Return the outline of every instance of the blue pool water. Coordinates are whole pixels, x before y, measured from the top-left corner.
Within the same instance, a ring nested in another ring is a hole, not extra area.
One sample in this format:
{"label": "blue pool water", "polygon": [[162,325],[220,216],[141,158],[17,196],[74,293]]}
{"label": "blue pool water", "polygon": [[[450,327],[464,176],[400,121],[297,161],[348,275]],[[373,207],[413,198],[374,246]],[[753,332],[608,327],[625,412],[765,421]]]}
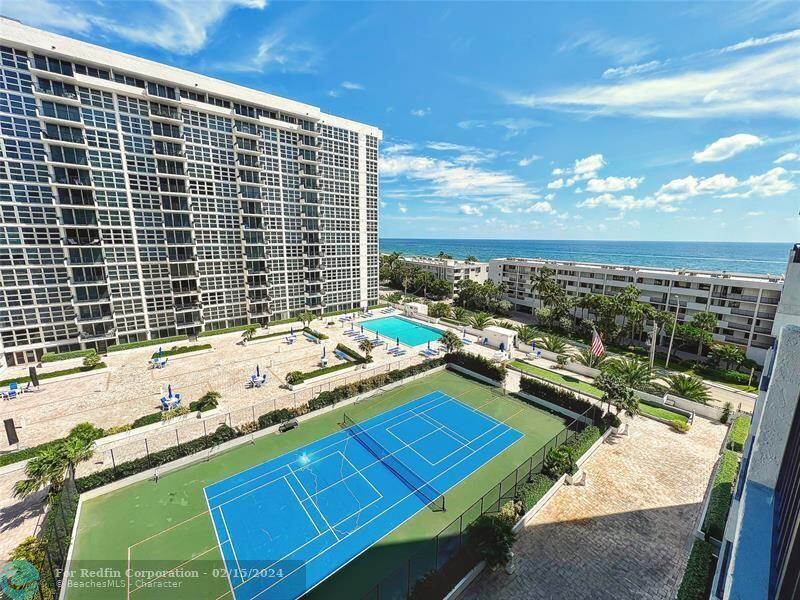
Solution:
{"label": "blue pool water", "polygon": [[389,316],[366,321],[361,324],[366,329],[393,340],[399,338],[401,343],[410,346],[415,346],[438,340],[443,332],[435,328],[420,324],[405,318],[396,316]]}

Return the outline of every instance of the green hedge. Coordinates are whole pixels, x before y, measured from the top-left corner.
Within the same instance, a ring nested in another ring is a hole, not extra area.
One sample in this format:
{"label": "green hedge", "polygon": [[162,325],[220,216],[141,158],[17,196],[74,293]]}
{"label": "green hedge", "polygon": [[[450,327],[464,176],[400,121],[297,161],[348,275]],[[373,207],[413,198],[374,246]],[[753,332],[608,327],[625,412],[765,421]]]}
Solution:
{"label": "green hedge", "polygon": [[[99,369],[105,368],[107,365],[101,362],[92,367],[86,367],[82,366],[50,372],[40,373],[37,374],[38,379],[42,380],[80,373],[88,372]],[[0,387],[4,387],[7,386],[13,382],[17,382],[20,385],[31,381],[31,376],[23,376],[0,381]]]}
{"label": "green hedge", "polygon": [[[741,385],[748,385],[750,377],[749,373],[745,373],[738,371],[721,369],[700,365],[694,369],[697,374],[703,377],[720,382]],[[753,380],[757,383],[758,379],[754,376]]]}
{"label": "green hedge", "polygon": [[181,335],[155,339],[113,345],[108,348],[108,352],[114,352],[149,346],[169,343],[171,342],[182,341],[188,339],[188,335]]}
{"label": "green hedge", "polygon": [[570,451],[574,459],[576,460],[585,454],[593,444],[599,440],[601,435],[599,427],[594,426],[590,426],[585,428],[582,432],[576,435],[564,444]]}
{"label": "green hedge", "polygon": [[522,502],[526,512],[532,508],[552,487],[555,481],[544,474],[540,473],[531,476],[527,482],[517,488],[516,496],[515,500]]}
{"label": "green hedge", "polygon": [[727,445],[727,448],[736,452],[740,453],[742,452],[748,436],[751,423],[750,416],[742,415],[735,419],[732,425]]}
{"label": "green hedge", "polygon": [[303,332],[311,335],[315,337],[320,340],[323,340],[328,339],[328,336],[318,331],[312,329],[308,327],[304,327]]}
{"label": "green hedge", "polygon": [[305,413],[298,409],[283,408],[269,412],[258,417],[258,421],[259,429],[262,429],[285,422]]}
{"label": "green hedge", "polygon": [[46,363],[84,357],[96,354],[96,350],[92,349],[88,349],[86,350],[79,350],[57,353],[51,353],[47,352],[41,356],[41,363]]}
{"label": "green hedge", "polygon": [[738,472],[740,456],[735,452],[726,450],[721,459],[714,482],[709,501],[704,524],[704,531],[711,537],[721,540],[723,535],[732,497],[733,484]]}
{"label": "green hedge", "polygon": [[199,399],[190,403],[189,405],[189,409],[192,413],[197,411],[204,412],[217,408],[219,400],[221,396],[219,392],[213,391],[209,391]]}
{"label": "green hedge", "polygon": [[321,392],[318,396],[308,402],[309,409],[314,410],[338,403],[346,399],[378,388],[411,376],[426,372],[434,368],[445,364],[445,358],[439,358],[402,369],[377,375],[355,382],[334,388],[333,390]]}
{"label": "green hedge", "polygon": [[214,433],[164,450],[152,453],[147,457],[139,458],[119,464],[114,468],[106,469],[75,480],[78,491],[82,493],[98,487],[136,474],[151,468],[162,465],[218,445],[238,437],[237,432],[226,425],[221,424]]}
{"label": "green hedge", "polygon": [[520,377],[520,390],[525,393],[529,394],[538,398],[557,405],[565,409],[579,414],[583,414],[588,410],[593,407],[592,403],[579,397],[575,394],[563,388],[545,383],[538,379],[522,376]]}
{"label": "green hedge", "polygon": [[[201,345],[181,346],[175,347],[165,351],[162,351],[161,356],[166,357],[184,354],[203,350],[212,349],[212,344],[199,344]],[[151,358],[155,359],[159,356],[158,351],[152,354]]]}
{"label": "green hedge", "polygon": [[258,336],[252,337],[251,341],[276,337],[287,335],[289,335],[291,331],[286,329],[285,331],[273,332]]}
{"label": "green hedge", "polygon": [[199,333],[197,337],[206,337],[224,334],[233,332],[242,331],[252,327],[257,326],[256,324],[246,324],[237,326],[217,329],[205,331]]}
{"label": "green hedge", "polygon": [[703,540],[695,540],[692,548],[677,596],[677,600],[706,600],[709,596],[713,574],[715,569],[712,544]]}
{"label": "green hedge", "polygon": [[507,372],[505,367],[499,364],[494,363],[482,356],[461,352],[453,352],[445,355],[445,362],[457,365],[498,382],[503,383],[506,378]]}
{"label": "green hedge", "polygon": [[357,363],[362,364],[367,363],[372,361],[372,357],[368,358],[356,351],[341,343],[336,345],[336,349],[350,357]]}
{"label": "green hedge", "polygon": [[67,437],[57,439],[34,446],[0,456],[0,467],[34,457],[42,450],[60,445],[70,437],[77,436],[84,438],[90,441],[98,439],[104,435],[104,430],[89,423],[81,423],[72,428],[72,429]]}
{"label": "green hedge", "polygon": [[156,423],[160,423],[162,420],[161,415],[161,411],[157,412],[151,413],[138,418],[132,423],[132,428],[137,428]]}
{"label": "green hedge", "polygon": [[[309,379],[321,376],[347,368],[354,366],[354,363],[348,362],[343,362],[332,365],[307,372],[301,373],[298,378],[292,381],[292,385],[297,385],[302,383]],[[289,377],[287,374],[287,382],[289,381]]]}

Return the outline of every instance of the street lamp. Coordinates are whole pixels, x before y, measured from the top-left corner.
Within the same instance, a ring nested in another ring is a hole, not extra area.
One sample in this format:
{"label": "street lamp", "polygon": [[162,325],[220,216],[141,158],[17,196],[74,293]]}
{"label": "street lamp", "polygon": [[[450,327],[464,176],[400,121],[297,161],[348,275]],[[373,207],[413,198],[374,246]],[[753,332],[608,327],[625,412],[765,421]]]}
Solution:
{"label": "street lamp", "polygon": [[680,305],[679,297],[676,296],[676,310],[675,317],[669,343],[667,358],[666,356],[665,368],[668,368],[672,350],[676,327],[677,327],[678,316]]}

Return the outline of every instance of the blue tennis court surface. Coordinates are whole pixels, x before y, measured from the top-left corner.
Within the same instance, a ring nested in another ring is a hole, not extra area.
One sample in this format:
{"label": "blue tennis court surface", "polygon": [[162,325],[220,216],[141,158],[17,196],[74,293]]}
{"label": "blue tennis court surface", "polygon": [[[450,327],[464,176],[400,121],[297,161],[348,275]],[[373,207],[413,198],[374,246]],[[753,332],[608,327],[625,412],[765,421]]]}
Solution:
{"label": "blue tennis court surface", "polygon": [[393,340],[399,338],[400,342],[409,346],[415,346],[438,340],[442,334],[441,330],[411,321],[402,317],[394,316],[389,316],[365,321],[361,323],[364,328],[377,333]]}
{"label": "blue tennis court surface", "polygon": [[314,587],[416,513],[442,501],[441,495],[521,438],[523,433],[441,392],[434,392],[209,486],[204,490],[235,600],[296,598]]}

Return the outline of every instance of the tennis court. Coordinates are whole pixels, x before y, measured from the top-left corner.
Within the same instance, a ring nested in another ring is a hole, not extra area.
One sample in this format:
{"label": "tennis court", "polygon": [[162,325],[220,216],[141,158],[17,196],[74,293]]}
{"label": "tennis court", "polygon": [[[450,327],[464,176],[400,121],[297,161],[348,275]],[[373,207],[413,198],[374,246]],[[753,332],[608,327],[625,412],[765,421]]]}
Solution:
{"label": "tennis court", "polygon": [[341,431],[204,488],[205,494],[234,598],[238,600],[292,598],[306,593],[420,510],[445,510],[445,492],[524,436],[519,431],[440,391],[435,391],[358,424],[344,414]]}

